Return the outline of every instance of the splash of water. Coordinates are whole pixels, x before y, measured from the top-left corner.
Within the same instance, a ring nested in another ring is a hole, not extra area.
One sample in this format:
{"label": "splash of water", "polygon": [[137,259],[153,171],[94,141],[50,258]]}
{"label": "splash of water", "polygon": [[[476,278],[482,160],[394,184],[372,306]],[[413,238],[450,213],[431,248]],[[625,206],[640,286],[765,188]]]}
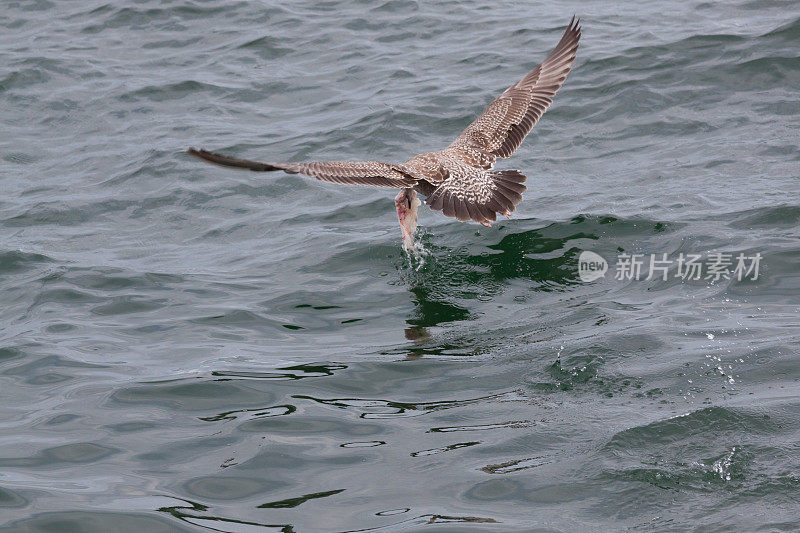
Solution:
{"label": "splash of water", "polygon": [[413,234],[409,234],[409,238],[407,240],[404,236],[403,247],[409,268],[418,271],[426,264],[426,257],[428,257],[430,253],[424,246],[420,239],[415,238],[416,235],[420,233],[417,229]]}

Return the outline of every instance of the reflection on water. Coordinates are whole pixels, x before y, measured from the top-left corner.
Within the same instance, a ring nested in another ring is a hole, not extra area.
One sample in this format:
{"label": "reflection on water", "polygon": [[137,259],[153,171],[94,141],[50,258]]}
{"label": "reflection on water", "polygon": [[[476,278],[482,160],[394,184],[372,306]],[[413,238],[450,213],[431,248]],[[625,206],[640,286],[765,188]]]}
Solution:
{"label": "reflection on water", "polygon": [[[414,526],[422,526],[434,524],[453,523],[480,524],[493,524],[500,523],[500,521],[490,518],[470,516],[459,516],[435,514],[426,514],[385,526],[372,528],[353,530],[349,530],[342,533],[350,533],[373,532],[401,530],[407,529]],[[388,516],[385,513],[378,516]]]}
{"label": "reflection on water", "polygon": [[[426,285],[414,286],[409,289],[412,295],[411,299],[415,306],[415,316],[406,320],[407,324],[411,326],[408,330],[423,332],[426,327],[436,326],[442,323],[468,319],[470,315],[467,310],[459,306],[441,299],[441,289],[434,289]],[[417,340],[425,337],[426,333],[421,333],[417,336],[412,335],[412,340]]]}
{"label": "reflection on water", "polygon": [[484,466],[480,470],[490,474],[505,474],[531,468],[534,468],[548,463],[543,456],[531,458],[508,461],[503,463]]}
{"label": "reflection on water", "polygon": [[238,533],[249,528],[257,528],[257,530],[273,531],[281,533],[297,533],[291,524],[272,524],[241,520],[204,515],[198,513],[203,513],[209,510],[208,506],[195,502],[181,499],[188,505],[179,505],[159,508],[158,511],[166,513],[182,521],[214,531],[218,531],[234,533]]}
{"label": "reflection on water", "polygon": [[346,398],[334,399],[321,399],[303,395],[293,395],[293,398],[310,400],[320,404],[331,406],[343,409],[354,409],[360,411],[359,418],[369,419],[403,417],[414,417],[438,411],[466,406],[478,403],[502,401],[524,401],[525,399],[517,390],[508,392],[464,400],[449,400],[445,401],[413,403],[385,400],[350,399]]}
{"label": "reflection on water", "polygon": [[[531,293],[561,291],[580,283],[577,274],[577,257],[583,249],[594,247],[602,234],[613,231],[623,235],[635,225],[637,235],[665,232],[666,224],[647,221],[626,221],[611,217],[580,215],[566,222],[553,222],[536,229],[513,232],[510,225],[498,232],[500,241],[476,249],[470,248],[452,249],[429,242],[427,261],[421,273],[406,270],[404,280],[411,295],[414,311],[406,320],[405,338],[415,343],[405,354],[409,360],[426,355],[470,355],[456,346],[430,346],[431,334],[427,329],[452,322],[475,320],[477,316],[470,308],[473,301],[489,301],[506,290],[511,283],[523,279],[526,283],[526,291]],[[433,241],[432,235],[426,234],[422,237],[427,241]]]}
{"label": "reflection on water", "polygon": [[413,452],[410,455],[413,457],[419,457],[438,454],[466,447],[473,446],[481,444],[481,441],[472,441],[470,442],[465,442],[452,444],[444,447]]}
{"label": "reflection on water", "polygon": [[463,431],[492,430],[507,428],[525,428],[530,427],[533,423],[530,421],[523,420],[519,421],[511,421],[498,423],[474,425],[452,426],[431,428],[428,432],[437,433],[445,433]]}
{"label": "reflection on water", "polygon": [[450,249],[440,246],[432,246],[430,259],[420,273],[408,272],[407,280],[417,312],[415,316],[407,321],[411,326],[430,327],[449,321],[469,319],[470,313],[461,306],[453,303],[454,298],[466,300],[490,298],[503,290],[510,281],[518,279],[534,282],[533,288],[543,291],[558,290],[578,283],[576,258],[581,250],[580,246],[598,238],[593,232],[600,226],[600,219],[581,218],[579,222],[565,223],[553,223],[536,230],[528,230],[514,233],[498,232],[501,236],[499,242],[488,245],[474,252],[469,249]]}
{"label": "reflection on water", "polygon": [[289,415],[295,412],[298,409],[292,405],[280,405],[270,407],[245,409],[230,411],[226,411],[216,415],[208,417],[200,417],[200,420],[215,422],[225,420],[235,420],[238,418],[260,418]]}
{"label": "reflection on water", "polygon": [[361,442],[351,442],[338,445],[343,448],[351,448],[370,447],[374,447],[388,444],[386,441],[365,441]]}
{"label": "reflection on water", "polygon": [[211,375],[218,377],[217,381],[225,381],[231,379],[239,379],[243,378],[271,380],[298,380],[308,378],[313,378],[333,375],[335,371],[347,369],[347,365],[334,363],[328,364],[305,364],[283,367],[276,369],[289,372],[260,372],[238,371],[212,371]]}
{"label": "reflection on water", "polygon": [[286,499],[278,501],[265,503],[258,506],[258,508],[290,508],[295,507],[309,500],[327,497],[343,492],[346,489],[338,489],[329,491],[319,492],[308,494],[298,497]]}

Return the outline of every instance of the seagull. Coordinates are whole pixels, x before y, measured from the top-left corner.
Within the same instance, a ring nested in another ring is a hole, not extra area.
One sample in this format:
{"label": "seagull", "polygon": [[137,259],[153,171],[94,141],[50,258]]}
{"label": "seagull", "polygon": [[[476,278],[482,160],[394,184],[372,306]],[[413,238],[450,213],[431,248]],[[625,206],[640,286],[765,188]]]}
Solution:
{"label": "seagull", "polygon": [[419,154],[400,164],[375,161],[337,161],[266,163],[232,157],[201,149],[189,148],[188,153],[200,159],[220,166],[261,172],[282,171],[292,174],[302,174],[323,181],[344,184],[389,187],[399,189],[395,202],[405,249],[410,252],[414,249],[413,235],[417,225],[418,206],[422,205],[416,194],[424,195],[429,208],[461,221],[473,221],[489,227],[499,213],[508,217],[521,200],[526,176],[518,170],[493,170],[496,159],[510,157],[552,103],[556,93],[563,84],[575,59],[581,35],[580,21],[573,16],[561,39],[543,62],[496,98],[451,144],[442,150]]}

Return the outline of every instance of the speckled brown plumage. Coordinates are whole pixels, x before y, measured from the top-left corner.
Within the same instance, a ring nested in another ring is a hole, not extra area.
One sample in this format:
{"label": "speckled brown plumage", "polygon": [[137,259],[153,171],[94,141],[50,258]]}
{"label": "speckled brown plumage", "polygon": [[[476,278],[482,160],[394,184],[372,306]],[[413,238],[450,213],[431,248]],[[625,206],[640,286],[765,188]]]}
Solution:
{"label": "speckled brown plumage", "polygon": [[189,153],[208,162],[227,167],[264,171],[282,170],[289,173],[301,173],[323,181],[346,184],[384,186],[405,189],[412,188],[427,197],[426,202],[432,210],[441,210],[445,216],[454,217],[461,221],[472,220],[488,226],[498,214],[510,215],[522,198],[526,176],[516,170],[492,170],[497,159],[510,157],[550,105],[557,91],[563,84],[575,58],[581,35],[580,23],[573,17],[561,40],[543,62],[519,81],[507,89],[495,100],[445,149],[417,155],[399,165],[374,161],[350,162],[265,163],[230,157],[202,150],[190,149]]}

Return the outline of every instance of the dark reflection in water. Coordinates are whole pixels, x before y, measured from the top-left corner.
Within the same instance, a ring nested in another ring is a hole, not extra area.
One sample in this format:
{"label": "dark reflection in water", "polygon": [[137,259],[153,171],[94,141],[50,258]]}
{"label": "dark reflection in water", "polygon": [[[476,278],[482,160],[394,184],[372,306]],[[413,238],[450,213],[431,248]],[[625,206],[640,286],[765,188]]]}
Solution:
{"label": "dark reflection in water", "polygon": [[[542,291],[562,290],[566,287],[577,283],[576,267],[577,263],[576,259],[581,250],[577,247],[565,248],[570,241],[581,239],[598,239],[594,234],[578,232],[562,238],[546,237],[548,227],[541,230],[533,230],[505,235],[498,244],[487,247],[500,253],[487,253],[463,258],[466,264],[477,268],[466,271],[465,280],[469,283],[486,283],[486,275],[499,283],[518,278],[523,278],[537,283],[537,289]],[[536,255],[550,254],[560,250],[560,255],[550,258],[536,257]]]}
{"label": "dark reflection in water", "polygon": [[291,524],[272,524],[203,515],[199,514],[208,511],[209,507],[199,503],[184,499],[179,499],[189,505],[180,505],[158,508],[157,511],[166,513],[180,520],[215,531],[232,532],[243,530],[242,526],[249,526],[271,530],[282,533],[297,533]]}
{"label": "dark reflection in water", "polygon": [[[421,331],[426,327],[436,326],[442,323],[468,319],[471,315],[467,310],[458,305],[442,300],[440,290],[432,288],[426,285],[420,285],[409,288],[412,295],[412,301],[415,306],[415,316],[406,320],[412,331]],[[424,333],[417,338],[424,338]],[[412,339],[416,340],[414,335],[410,335]]]}
{"label": "dark reflection in water", "polygon": [[534,457],[530,458],[508,461],[503,463],[488,465],[479,469],[490,474],[505,474],[521,470],[538,467],[548,463],[543,457]]}
{"label": "dark reflection in water", "polygon": [[317,403],[344,409],[355,409],[363,411],[358,417],[367,419],[374,418],[409,417],[418,416],[437,411],[470,405],[482,402],[507,401],[521,401],[525,398],[517,391],[512,391],[464,400],[452,400],[414,403],[389,400],[346,398],[323,399],[305,395],[292,395],[293,398],[310,400]]}
{"label": "dark reflection in water", "polygon": [[[467,299],[479,298],[500,292],[508,282],[515,279],[522,279],[534,282],[533,288],[542,291],[562,290],[578,283],[576,258],[580,251],[599,239],[601,234],[606,233],[617,220],[610,217],[588,216],[576,216],[568,222],[553,222],[539,228],[520,231],[498,230],[502,236],[499,242],[476,248],[449,249],[440,245],[432,245],[429,259],[417,275],[411,278],[412,291],[423,304],[454,294]],[[433,308],[429,313],[434,320],[443,321],[442,313]],[[642,221],[642,225],[658,225],[656,222]]]}
{"label": "dark reflection in water", "polygon": [[392,516],[396,515],[403,514],[410,511],[412,509],[408,508],[400,508],[396,509],[392,509],[375,513],[376,516]]}
{"label": "dark reflection in water", "polygon": [[318,364],[320,363],[311,363],[277,368],[276,370],[283,370],[291,372],[262,372],[240,371],[212,371],[211,375],[219,378],[215,381],[226,381],[235,378],[270,379],[281,380],[298,380],[308,378],[330,376],[334,375],[334,371],[347,369],[347,365],[334,363]]}
{"label": "dark reflection in water", "polygon": [[510,421],[499,423],[489,424],[473,425],[453,426],[432,428],[427,432],[434,433],[445,433],[463,431],[490,430],[505,428],[525,428],[534,424],[531,421],[525,420],[519,421]]}
{"label": "dark reflection in water", "polygon": [[482,517],[466,516],[438,515],[423,515],[423,517],[428,517],[428,524],[441,523],[498,523],[496,519]]}
{"label": "dark reflection in water", "polygon": [[294,405],[279,405],[265,408],[255,408],[226,411],[214,416],[206,417],[200,417],[200,420],[215,422],[225,420],[234,420],[241,417],[241,414],[245,414],[249,418],[263,418],[288,415],[294,413],[297,409]]}
{"label": "dark reflection in water", "polygon": [[328,497],[342,492],[346,489],[338,489],[336,490],[326,491],[307,494],[299,497],[291,498],[278,501],[265,503],[257,507],[259,508],[291,508],[296,507],[309,500]]}
{"label": "dark reflection in water", "polygon": [[568,222],[554,222],[541,228],[506,234],[497,243],[488,245],[476,252],[465,249],[450,249],[427,242],[430,237],[426,234],[422,237],[430,251],[419,273],[410,274],[407,279],[408,289],[415,308],[412,316],[406,319],[405,338],[415,343],[405,354],[409,360],[428,355],[460,354],[469,355],[461,346],[425,346],[432,340],[428,328],[452,322],[472,320],[478,317],[468,308],[470,300],[486,300],[503,291],[511,280],[520,279],[533,283],[529,290],[546,292],[563,290],[577,283],[577,257],[586,246],[578,244],[598,240],[601,226],[618,221],[613,217],[579,216]]}
{"label": "dark reflection in water", "polygon": [[472,441],[470,442],[465,442],[452,444],[444,447],[413,452],[410,455],[413,457],[422,457],[446,452],[458,449],[478,445],[482,443],[479,441]]}
{"label": "dark reflection in water", "polygon": [[[684,224],[639,218],[627,219],[604,215],[577,215],[568,220],[551,222],[534,229],[515,231],[521,224],[517,220],[497,227],[496,242],[470,245],[455,249],[438,244],[429,234],[421,235],[428,253],[425,262],[418,271],[405,269],[401,280],[408,289],[415,310],[406,318],[404,336],[411,344],[383,353],[403,356],[407,362],[426,356],[476,356],[491,350],[489,332],[468,330],[458,337],[436,338],[430,329],[458,322],[481,323],[483,303],[495,301],[512,287],[514,305],[545,297],[560,299],[560,295],[588,286],[578,279],[578,257],[583,250],[597,250],[609,259],[630,247],[639,249],[643,240],[676,232]],[[599,313],[593,322],[599,326],[609,321],[607,313]],[[552,331],[552,319],[543,318],[542,331]],[[535,324],[528,322],[524,327],[531,332]]]}
{"label": "dark reflection in water", "polygon": [[[161,507],[156,511],[166,513],[180,520],[215,531],[233,532],[242,530],[242,526],[276,531],[282,533],[296,533],[294,526],[290,524],[274,524],[226,518],[204,514],[209,511],[209,506],[189,500],[180,498],[188,505],[180,505]],[[447,523],[499,523],[495,519],[486,517],[466,516],[443,514],[424,514],[393,524],[373,528],[350,530],[344,533],[350,533],[388,530],[401,525]],[[269,509],[275,509],[294,508],[309,500],[331,496],[342,492],[346,489],[328,491],[309,494],[301,497],[288,499],[259,505],[258,508]],[[375,513],[376,516],[391,516],[408,512],[411,508],[403,508]]]}
{"label": "dark reflection in water", "polygon": [[[361,533],[381,531],[393,531],[399,528],[404,530],[409,527],[448,523],[494,524],[501,522],[492,518],[469,516],[462,516],[438,514],[424,514],[389,525],[372,528],[352,530],[348,530],[342,533]],[[388,511],[383,513],[376,513],[377,516],[391,516],[394,514],[401,514],[410,510],[398,510],[399,512]],[[393,514],[384,514],[389,512]]]}
{"label": "dark reflection in water", "polygon": [[375,441],[362,441],[345,443],[338,445],[342,448],[367,448],[380,446],[388,444],[384,441],[377,440]]}

